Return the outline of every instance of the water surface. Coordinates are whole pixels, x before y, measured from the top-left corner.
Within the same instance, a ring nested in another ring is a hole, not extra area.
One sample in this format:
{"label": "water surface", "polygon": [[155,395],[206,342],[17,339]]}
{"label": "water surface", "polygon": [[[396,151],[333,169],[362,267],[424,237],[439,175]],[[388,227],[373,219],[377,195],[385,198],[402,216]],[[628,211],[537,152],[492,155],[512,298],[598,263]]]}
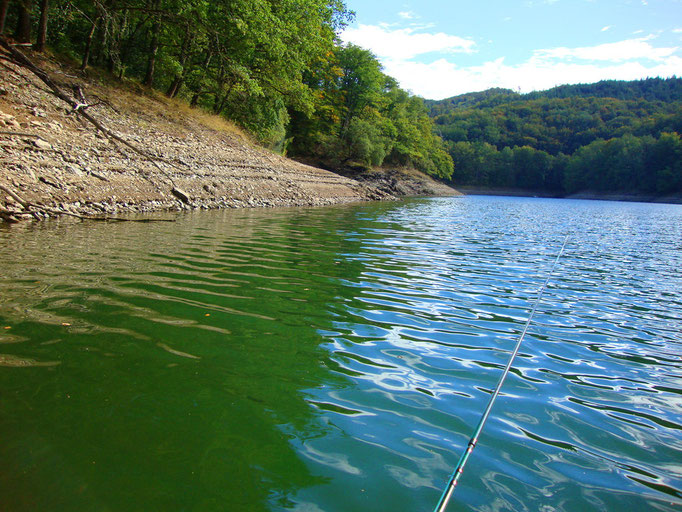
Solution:
{"label": "water surface", "polygon": [[682,206],[487,197],[468,197],[325,208],[204,212],[180,216],[175,223],[115,224],[60,222],[0,228],[0,510],[364,511],[431,510],[471,434],[566,234],[569,240],[512,371],[451,503],[451,509],[493,511],[680,510],[682,497]]}

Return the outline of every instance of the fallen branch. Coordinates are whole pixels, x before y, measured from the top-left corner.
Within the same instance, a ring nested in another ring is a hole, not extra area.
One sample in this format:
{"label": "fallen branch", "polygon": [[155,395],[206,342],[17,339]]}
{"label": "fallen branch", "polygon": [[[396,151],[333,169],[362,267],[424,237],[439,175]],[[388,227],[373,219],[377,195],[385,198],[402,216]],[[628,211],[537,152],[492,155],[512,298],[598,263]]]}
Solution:
{"label": "fallen branch", "polygon": [[20,222],[18,218],[16,216],[16,212],[4,209],[5,208],[0,207],[0,218],[2,218],[5,222],[10,223],[16,223]]}
{"label": "fallen branch", "polygon": [[15,193],[10,189],[0,184],[0,190],[4,191],[6,193],[19,204],[26,209],[28,209],[30,205],[31,204],[24,200]]}
{"label": "fallen branch", "polygon": [[[176,186],[174,180],[168,174],[158,163],[157,160],[162,160],[153,155],[137,147],[106,127],[86,110],[87,104],[80,102],[66,94],[49,76],[46,72],[35,65],[27,56],[12,45],[4,37],[0,37],[0,45],[8,55],[3,56],[5,59],[30,71],[42,81],[50,90],[52,94],[66,103],[71,107],[72,111],[79,115],[90,123],[107,137],[111,140],[118,142],[132,151],[146,159],[156,167],[170,182],[174,189]],[[168,161],[163,161],[170,165],[175,165]]]}

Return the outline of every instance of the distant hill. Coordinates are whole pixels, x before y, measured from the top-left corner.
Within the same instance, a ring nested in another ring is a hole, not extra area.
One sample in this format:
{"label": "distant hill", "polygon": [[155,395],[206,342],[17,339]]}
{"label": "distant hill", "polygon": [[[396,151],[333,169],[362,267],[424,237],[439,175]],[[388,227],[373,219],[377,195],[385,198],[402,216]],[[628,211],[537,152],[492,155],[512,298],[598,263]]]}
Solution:
{"label": "distant hill", "polygon": [[548,190],[558,193],[571,193],[586,189],[608,192],[655,193],[682,192],[682,146],[679,135],[682,131],[682,78],[673,77],[668,79],[656,78],[634,81],[603,81],[593,84],[566,85],[522,95],[506,89],[494,89],[426,103],[438,134],[444,139],[455,164],[454,185],[502,187],[519,187],[534,190]]}
{"label": "distant hill", "polygon": [[682,78],[672,77],[667,79],[659,78],[650,78],[634,81],[606,80],[591,84],[561,85],[547,90],[521,94],[509,89],[499,88],[492,88],[484,91],[467,93],[441,100],[424,100],[432,115],[437,115],[445,112],[451,108],[465,108],[479,106],[489,107],[505,103],[543,98],[597,97],[602,98],[611,98],[625,100],[636,100],[643,99],[649,101],[682,101]]}
{"label": "distant hill", "polygon": [[665,102],[682,101],[682,78],[673,77],[668,79],[658,78],[650,78],[634,81],[628,81],[606,80],[591,84],[563,85],[545,91],[529,93],[521,96],[522,99],[553,98],[586,97],[612,98],[624,100],[636,100],[643,99],[649,101],[661,101]]}
{"label": "distant hill", "polygon": [[442,100],[425,100],[425,104],[432,115],[436,115],[447,112],[450,108],[463,108],[474,107],[491,100],[498,103],[516,100],[523,96],[509,89],[499,88],[492,88],[487,90],[478,92],[467,93]]}

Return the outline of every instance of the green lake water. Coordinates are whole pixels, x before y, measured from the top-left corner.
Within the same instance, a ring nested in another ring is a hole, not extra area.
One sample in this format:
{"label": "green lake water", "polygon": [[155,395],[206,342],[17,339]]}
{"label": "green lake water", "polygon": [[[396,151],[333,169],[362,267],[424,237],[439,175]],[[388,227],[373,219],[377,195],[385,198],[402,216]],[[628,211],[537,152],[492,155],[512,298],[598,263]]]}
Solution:
{"label": "green lake water", "polygon": [[566,234],[568,242],[510,374],[448,510],[505,511],[633,511],[682,509],[682,206],[479,196],[307,209],[243,210],[182,214],[172,223],[103,223],[63,221],[0,228],[0,511],[430,511],[434,507],[487,402]]}

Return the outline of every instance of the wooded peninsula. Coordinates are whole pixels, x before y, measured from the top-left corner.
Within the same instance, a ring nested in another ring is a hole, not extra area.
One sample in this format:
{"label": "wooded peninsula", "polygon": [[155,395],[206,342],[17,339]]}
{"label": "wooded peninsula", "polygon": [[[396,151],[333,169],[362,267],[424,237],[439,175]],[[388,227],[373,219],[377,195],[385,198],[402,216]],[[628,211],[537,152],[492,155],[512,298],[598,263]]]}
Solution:
{"label": "wooded peninsula", "polygon": [[[400,88],[370,51],[351,44],[342,44],[337,34],[355,17],[341,0],[0,0],[0,33],[8,48],[25,49],[70,66],[84,78],[98,77],[108,83],[136,86],[175,101],[199,111],[212,113],[234,123],[263,148],[314,166],[357,177],[372,169],[417,169],[452,186],[488,189],[510,189],[561,196],[588,191],[598,194],[622,193],[653,198],[682,195],[682,78],[653,78],[634,82],[606,81],[590,85],[561,86],[547,91],[522,94],[498,88],[437,101],[424,100]],[[69,102],[73,111],[89,109],[107,102],[90,103],[72,80],[69,86],[75,91]],[[0,55],[0,62],[18,63],[9,49]],[[2,73],[13,71],[4,63]]]}

